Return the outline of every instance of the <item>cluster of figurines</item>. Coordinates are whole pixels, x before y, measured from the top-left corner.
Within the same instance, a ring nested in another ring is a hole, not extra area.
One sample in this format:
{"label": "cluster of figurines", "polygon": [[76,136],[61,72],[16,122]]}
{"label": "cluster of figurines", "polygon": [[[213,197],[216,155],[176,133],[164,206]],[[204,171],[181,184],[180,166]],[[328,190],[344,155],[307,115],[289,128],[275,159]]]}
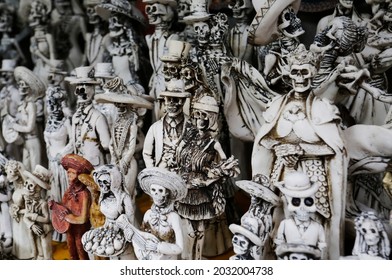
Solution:
{"label": "cluster of figurines", "polygon": [[[2,258],[31,259],[53,259],[53,241],[66,242],[71,259],[174,259],[197,260],[234,251],[233,260],[286,259],[390,259],[392,193],[392,108],[392,94],[388,93],[388,71],[392,64],[392,2],[380,0],[364,0],[359,10],[352,0],[339,0],[333,13],[319,21],[314,41],[307,47],[299,40],[304,31],[297,15],[301,0],[231,0],[223,10],[212,10],[210,0],[29,0],[0,3],[1,108],[0,167],[0,254]],[[151,196],[152,205],[145,213],[137,203],[138,193]],[[250,200],[249,210],[242,214],[235,200],[239,192]]]}

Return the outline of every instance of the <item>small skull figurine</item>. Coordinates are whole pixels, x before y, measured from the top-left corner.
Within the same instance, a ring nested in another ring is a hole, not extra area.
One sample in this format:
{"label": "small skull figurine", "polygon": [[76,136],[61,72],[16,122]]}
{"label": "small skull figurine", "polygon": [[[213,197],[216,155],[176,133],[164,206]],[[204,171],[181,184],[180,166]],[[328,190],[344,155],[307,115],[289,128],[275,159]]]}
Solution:
{"label": "small skull figurine", "polygon": [[191,12],[190,8],[191,6],[191,1],[189,0],[179,0],[178,3],[177,11],[179,22],[183,22],[184,17],[188,16]]}
{"label": "small skull figurine", "polygon": [[243,255],[247,253],[249,249],[250,245],[250,243],[249,239],[244,236],[240,234],[234,234],[232,239],[233,247],[233,251],[238,255]]}
{"label": "small skull figurine", "polygon": [[209,37],[211,33],[209,24],[205,22],[197,22],[193,24],[194,30],[197,35],[197,39],[200,44],[207,44],[209,41]]}
{"label": "small skull figurine", "polygon": [[152,198],[155,205],[159,207],[163,206],[168,200],[169,195],[169,191],[165,188],[159,185],[153,184],[150,187],[150,194]]}
{"label": "small skull figurine", "polygon": [[289,5],[281,14],[280,19],[278,27],[285,36],[291,38],[296,38],[301,35],[305,32],[303,29],[301,24],[301,20],[297,17],[295,12],[293,8]]}
{"label": "small skull figurine", "polygon": [[246,18],[248,14],[250,14],[253,10],[253,6],[251,2],[251,0],[234,0],[227,6],[232,10],[233,14],[233,18],[238,19],[242,19]]}
{"label": "small skull figurine", "polygon": [[109,18],[109,25],[110,37],[118,37],[122,35],[125,31],[123,27],[124,27],[123,20],[121,20],[121,16],[114,15]]}
{"label": "small skull figurine", "polygon": [[149,21],[150,24],[154,25],[158,25],[162,23],[169,22],[173,19],[174,15],[174,11],[173,10],[169,5],[165,5],[160,3],[156,3],[152,4],[147,4],[145,7],[145,11],[148,17]]}

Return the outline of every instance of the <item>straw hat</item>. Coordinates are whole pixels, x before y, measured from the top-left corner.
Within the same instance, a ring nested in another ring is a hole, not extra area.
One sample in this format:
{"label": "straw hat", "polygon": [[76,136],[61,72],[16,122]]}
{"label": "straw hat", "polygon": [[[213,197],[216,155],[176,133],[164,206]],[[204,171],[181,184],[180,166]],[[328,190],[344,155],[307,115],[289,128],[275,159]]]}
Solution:
{"label": "straw hat", "polygon": [[166,87],[166,91],[164,91],[160,93],[160,97],[166,97],[164,96],[170,97],[187,98],[191,96],[191,94],[190,93],[185,91],[185,85],[183,80],[181,79],[176,79],[178,80],[172,79],[173,80],[169,81]]}
{"label": "straw hat", "polygon": [[258,236],[255,234],[258,232],[258,228],[259,226],[257,221],[258,220],[249,218],[250,219],[246,219],[245,223],[244,223],[240,225],[235,224],[231,224],[229,227],[230,231],[234,234],[240,234],[244,236],[250,240],[251,242],[257,246],[262,246],[262,239]]}
{"label": "straw hat", "polygon": [[189,52],[191,48],[191,44],[187,42],[183,41],[173,40],[169,40],[168,45],[168,52],[164,55],[159,58],[163,62],[180,62],[187,58],[189,54]]}
{"label": "straw hat", "polygon": [[108,3],[104,3],[96,6],[96,11],[99,16],[103,19],[107,21],[113,13],[118,13],[126,16],[129,18],[137,21],[144,25],[147,25],[147,21],[145,17],[141,11],[128,0],[112,0]]}
{"label": "straw hat", "polygon": [[[139,108],[153,109],[153,104],[144,98],[140,96],[131,95],[127,89],[124,85],[122,78],[116,77],[105,84],[104,88],[106,87],[106,91],[104,93],[96,94],[94,98],[98,103],[123,103],[133,105]],[[110,85],[109,88],[105,86]]]}
{"label": "straw hat", "polygon": [[274,185],[279,188],[282,193],[290,197],[294,197],[303,198],[308,197],[313,195],[317,192],[318,188],[318,184],[311,184],[311,183],[308,177],[305,173],[296,171],[290,173],[286,175],[284,181],[278,182]]}
{"label": "straw hat", "polygon": [[100,82],[99,82],[94,79],[94,75],[95,71],[93,66],[84,66],[82,67],[78,67],[74,69],[75,75],[77,76],[70,76],[65,78],[65,80],[70,82],[72,84],[94,84],[92,85],[100,84]]}
{"label": "straw hat", "polygon": [[144,192],[151,196],[150,189],[150,185],[154,184],[158,185],[170,190],[171,196],[171,201],[177,201],[182,199],[186,196],[187,192],[187,188],[185,183],[180,176],[175,173],[162,168],[156,167],[152,167],[150,168],[146,168],[141,171],[138,176],[138,179],[140,186]]}
{"label": "straw hat", "polygon": [[193,109],[196,109],[210,112],[219,113],[219,107],[217,102],[215,98],[211,96],[204,96],[201,98],[193,104]]}
{"label": "straw hat", "polygon": [[61,160],[61,164],[67,171],[70,167],[71,168],[77,171],[78,174],[90,174],[91,172],[94,168],[93,166],[88,160],[81,156],[76,154],[66,154]]}
{"label": "straw hat", "polygon": [[253,44],[258,45],[266,45],[271,42],[275,41],[279,35],[277,28],[278,28],[278,20],[280,15],[284,9],[291,5],[296,12],[298,11],[301,0],[253,0],[253,4],[257,13],[255,17],[250,26],[249,33],[248,41]]}
{"label": "straw hat", "polygon": [[32,180],[35,184],[39,185],[40,187],[44,189],[49,190],[51,189],[50,182],[51,176],[51,172],[47,169],[44,167],[40,165],[36,165],[34,170],[32,173],[26,170],[23,171],[23,175],[25,178],[25,180],[28,179]]}
{"label": "straw hat", "polygon": [[310,255],[316,260],[321,258],[321,251],[317,248],[311,245],[303,244],[282,243],[276,247],[275,253],[277,257],[282,258],[286,256],[287,254],[296,253],[300,253],[308,255]]}
{"label": "straw hat", "polygon": [[280,198],[270,189],[262,185],[252,181],[246,180],[240,180],[235,182],[237,186],[246,192],[251,195],[262,199],[272,204],[273,205],[279,205],[280,203]]}
{"label": "straw hat", "polygon": [[2,65],[0,71],[1,72],[14,72],[16,65],[16,60],[12,59],[3,59],[2,61]]}
{"label": "straw hat", "polygon": [[208,12],[209,4],[210,0],[192,0],[190,9],[191,13],[191,14],[183,18],[184,22],[190,23],[204,21],[206,21],[213,15]]}
{"label": "straw hat", "polygon": [[37,75],[27,68],[23,66],[17,66],[14,71],[14,75],[16,82],[22,80],[26,82],[32,90],[34,94],[38,94],[38,95],[46,93],[45,92],[46,88],[45,84]]}

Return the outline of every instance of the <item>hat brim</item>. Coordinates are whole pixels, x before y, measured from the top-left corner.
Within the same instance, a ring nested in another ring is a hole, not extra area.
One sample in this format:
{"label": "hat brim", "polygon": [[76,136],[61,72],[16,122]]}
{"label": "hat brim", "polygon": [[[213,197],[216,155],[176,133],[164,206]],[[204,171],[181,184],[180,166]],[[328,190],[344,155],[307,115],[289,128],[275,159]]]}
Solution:
{"label": "hat brim", "polygon": [[47,183],[43,181],[30,172],[26,170],[23,170],[23,176],[25,177],[25,181],[27,179],[31,179],[34,183],[38,185],[42,188],[48,190],[52,189],[51,188],[50,184]]}
{"label": "hat brim", "polygon": [[29,69],[23,66],[19,66],[15,68],[14,72],[14,76],[16,81],[22,80],[26,82],[33,91],[34,94],[43,95],[45,94],[46,88],[45,83],[33,72]]}
{"label": "hat brim", "polygon": [[187,98],[191,96],[192,95],[188,92],[174,92],[168,91],[164,91],[159,94],[159,97],[166,97],[164,96],[170,97]]}
{"label": "hat brim", "polygon": [[256,45],[266,45],[278,39],[279,35],[278,28],[278,23],[279,17],[283,10],[291,4],[296,13],[299,9],[301,1],[299,0],[276,0],[274,1],[265,1],[267,5],[260,8],[257,12],[250,26],[248,40],[249,43]]}
{"label": "hat brim", "polygon": [[231,224],[229,227],[230,231],[234,234],[240,234],[248,238],[251,242],[257,246],[262,246],[262,239],[252,232],[245,228],[239,225],[235,224]]}
{"label": "hat brim", "polygon": [[143,14],[142,13],[137,7],[133,6],[132,7],[130,11],[125,10],[118,7],[112,4],[108,3],[104,3],[96,6],[95,9],[97,13],[103,20],[108,21],[112,13],[119,13],[131,19],[135,20],[144,25],[147,25],[147,21]]}
{"label": "hat brim", "polygon": [[139,184],[141,188],[146,194],[151,195],[150,188],[152,184],[158,185],[170,190],[171,194],[171,200],[176,201],[183,199],[187,194],[187,188],[185,183],[180,176],[175,173],[169,171],[165,169],[157,167],[152,167],[150,168],[145,168],[139,173],[138,178]]}
{"label": "hat brim", "polygon": [[213,14],[203,14],[201,15],[189,15],[183,18],[183,22],[187,23],[191,23],[205,21],[209,20]]}
{"label": "hat brim", "polygon": [[89,84],[96,85],[100,84],[100,82],[90,78],[81,78],[71,77],[67,77],[66,76],[65,81],[67,81],[71,84]]}
{"label": "hat brim", "polygon": [[290,189],[286,187],[283,181],[281,181],[274,184],[275,187],[279,188],[279,189],[283,194],[288,196],[291,197],[295,197],[302,198],[309,197],[315,194],[317,191],[319,187],[317,183],[309,183],[311,184],[309,188],[303,189]]}
{"label": "hat brim", "polygon": [[137,96],[133,96],[128,94],[106,93],[95,94],[94,99],[99,103],[123,103],[131,105],[134,105],[135,107],[144,108],[152,110],[153,108],[153,104],[145,99],[141,97]]}
{"label": "hat brim", "polygon": [[321,257],[321,251],[317,248],[313,246],[305,244],[304,244],[283,243],[283,244],[278,245],[275,251],[276,255],[279,257],[283,257],[288,254],[293,253],[301,253],[311,255],[316,259],[320,259]]}
{"label": "hat brim", "polygon": [[76,154],[66,154],[61,160],[61,165],[67,170],[70,168],[76,170],[78,174],[87,173],[85,174],[90,174],[93,169],[94,171],[94,167],[88,160],[81,156]]}
{"label": "hat brim", "polygon": [[237,186],[243,190],[251,195],[261,198],[275,206],[279,205],[280,204],[280,200],[279,196],[275,194],[272,190],[262,185],[252,181],[246,180],[240,180],[235,182]]}

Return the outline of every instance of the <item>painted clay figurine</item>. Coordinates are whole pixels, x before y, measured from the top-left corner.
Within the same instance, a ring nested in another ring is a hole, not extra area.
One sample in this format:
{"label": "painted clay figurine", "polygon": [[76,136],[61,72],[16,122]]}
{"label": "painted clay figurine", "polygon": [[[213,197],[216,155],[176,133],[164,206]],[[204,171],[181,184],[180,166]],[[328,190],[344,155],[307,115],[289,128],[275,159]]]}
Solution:
{"label": "painted clay figurine", "polygon": [[7,179],[7,175],[5,171],[5,167],[3,163],[0,166],[0,242],[5,254],[10,254],[12,250],[13,237],[12,230],[12,221],[10,207],[10,203],[12,203],[12,190],[10,185]]}
{"label": "painted clay figurine", "polygon": [[143,191],[151,197],[153,201],[151,208],[144,214],[143,221],[140,230],[131,225],[124,215],[118,219],[116,223],[122,228],[128,241],[133,243],[135,249],[135,253],[138,259],[147,260],[172,260],[179,259],[184,248],[184,243],[181,217],[177,213],[174,208],[174,204],[185,196],[187,191],[185,184],[177,174],[158,167],[151,167],[141,171],[138,176],[138,180]]}
{"label": "painted clay figurine", "polygon": [[252,254],[254,247],[260,248],[262,245],[262,239],[254,233],[257,231],[257,222],[254,220],[247,220],[246,222],[241,224],[242,225],[231,224],[229,228],[233,235],[232,239],[234,255],[230,257],[230,260],[253,260],[256,258]]}
{"label": "painted clay figurine", "polygon": [[58,203],[52,200],[49,203],[52,215],[52,223],[55,229],[60,233],[66,233],[67,239],[67,245],[70,256],[72,260],[88,260],[89,258],[87,253],[83,248],[81,240],[84,233],[91,229],[91,225],[89,219],[89,211],[91,204],[91,195],[86,186],[78,178],[79,175],[84,174],[90,174],[94,168],[92,164],[84,158],[75,154],[66,154],[61,160],[61,164],[67,172],[69,185],[65,193],[62,198],[62,202]]}
{"label": "painted clay figurine", "polygon": [[24,187],[27,193],[23,196],[25,204],[25,207],[23,211],[23,222],[26,224],[29,231],[28,239],[31,244],[33,259],[50,260],[53,258],[52,245],[52,234],[53,228],[51,224],[50,213],[48,203],[42,196],[42,190],[50,191],[50,177],[51,175],[49,170],[40,165],[37,165],[32,173],[26,170],[23,173],[25,178]]}

